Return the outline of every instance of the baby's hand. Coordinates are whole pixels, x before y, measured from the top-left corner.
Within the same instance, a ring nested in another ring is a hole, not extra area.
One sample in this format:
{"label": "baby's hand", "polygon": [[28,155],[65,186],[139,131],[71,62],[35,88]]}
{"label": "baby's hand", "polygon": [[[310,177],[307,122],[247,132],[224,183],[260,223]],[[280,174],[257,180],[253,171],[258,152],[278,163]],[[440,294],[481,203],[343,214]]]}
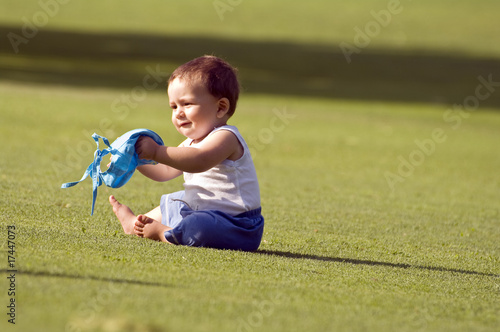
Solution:
{"label": "baby's hand", "polygon": [[156,151],[159,146],[153,139],[147,136],[140,136],[135,145],[135,147],[136,151],[139,156],[140,159],[155,160]]}

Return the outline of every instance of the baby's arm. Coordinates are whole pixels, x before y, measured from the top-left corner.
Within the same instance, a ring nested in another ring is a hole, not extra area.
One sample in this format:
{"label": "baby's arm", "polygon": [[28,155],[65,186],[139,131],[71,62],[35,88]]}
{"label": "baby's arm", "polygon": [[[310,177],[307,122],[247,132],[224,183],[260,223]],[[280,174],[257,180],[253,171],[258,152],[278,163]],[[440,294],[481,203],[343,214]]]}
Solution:
{"label": "baby's arm", "polygon": [[[138,171],[147,177],[155,181],[162,182],[168,181],[182,175],[182,171],[179,170],[164,164],[159,163],[155,165],[148,164],[137,167]],[[183,146],[184,142],[183,142],[178,146]],[[140,155],[138,156],[142,159]],[[148,158],[146,159],[153,160]]]}
{"label": "baby's arm", "polygon": [[200,143],[192,147],[178,146],[180,147],[167,147],[158,145],[151,138],[144,136],[140,138],[136,144],[136,150],[140,158],[153,160],[163,165],[167,165],[177,170],[193,173],[203,172],[213,167],[227,159],[235,160],[241,157],[243,150],[237,138],[232,132],[225,130],[220,130],[208,136]]}
{"label": "baby's arm", "polygon": [[162,182],[168,181],[177,177],[181,175],[182,171],[173,168],[163,164],[159,164],[153,165],[147,164],[149,165],[142,165],[136,168],[138,171],[147,177],[155,181]]}

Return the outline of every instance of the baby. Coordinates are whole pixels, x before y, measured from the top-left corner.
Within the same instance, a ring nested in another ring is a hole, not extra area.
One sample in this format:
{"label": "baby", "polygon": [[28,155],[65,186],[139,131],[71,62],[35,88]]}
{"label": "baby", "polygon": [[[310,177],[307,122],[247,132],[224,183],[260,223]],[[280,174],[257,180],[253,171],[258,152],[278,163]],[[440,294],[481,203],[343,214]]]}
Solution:
{"label": "baby", "polygon": [[239,94],[239,85],[236,75],[236,70],[220,58],[212,56],[203,56],[190,61],[180,66],[173,72],[168,81],[168,91],[169,103],[172,110],[172,122],[178,132],[187,138],[177,147],[161,146],[149,137],[141,136],[136,144],[136,151],[141,159],[155,160],[158,164],[138,166],[138,171],[155,181],[166,181],[184,175],[184,190],[162,196],[160,206],[145,214],[135,215],[130,208],[118,202],[114,196],[110,196],[109,201],[126,234],[132,234],[151,239],[181,245],[250,251],[258,250],[263,232],[264,220],[261,214],[260,195],[258,181],[249,148],[236,127],[227,125],[227,121],[234,114]]}

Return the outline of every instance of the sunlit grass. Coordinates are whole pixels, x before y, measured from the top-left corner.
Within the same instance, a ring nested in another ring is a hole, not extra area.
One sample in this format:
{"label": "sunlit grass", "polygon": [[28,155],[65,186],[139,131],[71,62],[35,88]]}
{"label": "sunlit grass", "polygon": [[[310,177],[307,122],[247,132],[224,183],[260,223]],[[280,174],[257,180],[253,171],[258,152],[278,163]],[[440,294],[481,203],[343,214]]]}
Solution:
{"label": "sunlit grass", "polygon": [[[447,108],[436,106],[373,103],[262,96],[244,96],[231,123],[238,126],[252,147],[261,187],[266,226],[262,245],[257,253],[250,253],[170,246],[124,235],[106,200],[111,192],[139,213],[155,207],[161,194],[182,189],[181,181],[154,184],[137,173],[125,187],[118,189],[100,188],[94,217],[90,217],[91,189],[90,180],[70,189],[58,189],[62,182],[78,180],[93,156],[82,147],[94,148],[86,133],[99,129],[100,120],[110,118],[116,136],[134,127],[148,127],[160,133],[167,142],[177,143],[180,139],[170,124],[163,93],[151,93],[125,119],[117,120],[110,108],[111,102],[126,90],[96,90],[2,83],[0,107],[3,157],[0,161],[2,197],[0,206],[2,227],[16,224],[19,302],[18,326],[25,331],[48,329],[54,330],[109,331],[117,327],[122,329],[219,331],[252,329],[267,331],[314,330],[417,330],[440,331],[444,329],[494,331],[498,324],[497,282],[499,273],[498,218],[499,157],[492,142],[498,141],[499,113],[485,111],[475,112],[458,131],[447,131],[449,138],[392,192],[384,176],[385,171],[397,172],[399,154],[406,157],[415,147],[414,139],[425,139],[436,127],[445,127],[440,114]],[[279,114],[288,114],[288,122],[272,122],[282,125],[269,142],[258,135]]]}

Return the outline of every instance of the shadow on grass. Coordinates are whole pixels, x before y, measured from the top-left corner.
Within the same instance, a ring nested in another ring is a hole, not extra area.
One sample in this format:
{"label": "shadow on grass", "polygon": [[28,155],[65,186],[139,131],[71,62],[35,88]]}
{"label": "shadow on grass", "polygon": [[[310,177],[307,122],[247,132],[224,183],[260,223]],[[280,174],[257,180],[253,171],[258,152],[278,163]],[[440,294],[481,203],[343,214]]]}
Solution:
{"label": "shadow on grass", "polygon": [[493,277],[500,277],[500,275],[489,273],[465,270],[440,267],[413,265],[401,263],[380,262],[376,261],[354,259],[335,257],[329,257],[313,255],[276,251],[260,250],[255,253],[266,255],[275,256],[298,259],[306,259],[330,262],[347,263],[357,265],[382,266],[405,269],[412,268],[434,271],[457,273]]}
{"label": "shadow on grass", "polygon": [[[316,255],[294,253],[288,252],[264,250],[259,250],[253,253],[264,255],[298,259],[307,259],[327,262],[346,263],[356,265],[379,266],[406,269],[412,268],[432,271],[458,273],[463,274],[483,276],[494,277],[500,277],[498,274],[480,272],[467,270],[430,266],[415,265],[400,263],[381,262],[377,261],[355,259],[335,257],[328,257]],[[54,273],[43,271],[26,271],[18,270],[16,274],[43,277],[50,277],[76,279],[129,284],[144,286],[163,287],[171,287],[166,284],[147,281],[142,281],[101,277],[93,276],[74,275],[62,273]],[[12,271],[3,269],[0,273],[12,273]]]}
{"label": "shadow on grass", "polygon": [[[500,82],[500,60],[467,57],[462,55],[440,54],[419,51],[407,52],[367,48],[352,56],[352,62],[348,64],[337,42],[327,45],[271,41],[237,40],[207,37],[108,33],[75,32],[43,29],[36,36],[17,46],[19,52],[15,54],[13,46],[7,35],[24,36],[20,27],[0,25],[0,78],[11,81],[45,83],[79,86],[94,86],[119,87],[129,89],[143,84],[143,79],[147,73],[146,67],[159,68],[166,75],[180,64],[204,54],[213,54],[225,58],[239,69],[244,93],[256,93],[363,100],[373,100],[453,104],[463,104],[466,97],[475,95],[479,76],[486,78],[491,75],[493,82]],[[500,92],[491,91],[487,98],[482,98],[478,106],[500,107]],[[482,89],[482,96],[489,91]]]}
{"label": "shadow on grass", "polygon": [[[33,271],[17,270],[16,275],[23,275],[38,277],[63,278],[71,279],[88,280],[103,282],[107,282],[116,283],[136,285],[143,286],[162,287],[166,288],[171,287],[166,284],[147,281],[129,280],[125,279],[109,278],[93,276],[75,275],[63,273],[55,273],[44,271]],[[12,273],[12,271],[8,270],[0,270],[0,273]]]}

